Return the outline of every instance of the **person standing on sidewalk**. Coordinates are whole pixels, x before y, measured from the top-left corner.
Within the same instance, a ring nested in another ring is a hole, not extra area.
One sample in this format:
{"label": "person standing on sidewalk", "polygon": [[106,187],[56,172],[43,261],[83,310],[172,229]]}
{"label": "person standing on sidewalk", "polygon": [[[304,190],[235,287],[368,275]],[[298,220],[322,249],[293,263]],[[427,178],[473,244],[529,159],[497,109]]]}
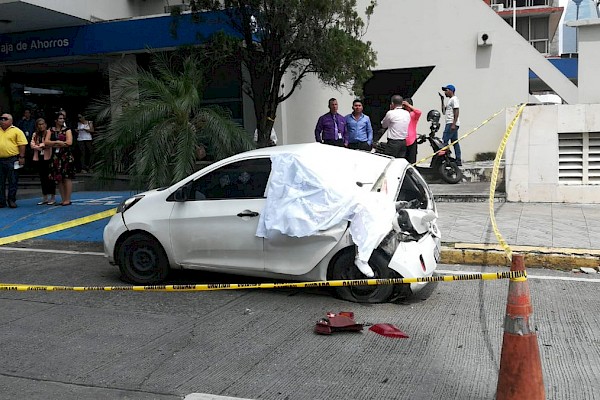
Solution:
{"label": "person standing on sidewalk", "polygon": [[25,153],[26,161],[24,170],[30,167],[33,153],[29,145],[32,136],[35,129],[35,121],[31,114],[31,110],[29,108],[25,108],[24,110],[22,119],[18,120],[15,124],[24,134],[28,143],[26,147]]}
{"label": "person standing on sidewalk", "polygon": [[83,173],[91,172],[93,164],[93,141],[92,134],[94,133],[94,129],[92,121],[87,120],[82,114],[78,114],[77,135],[77,141],[79,149],[80,166]]}
{"label": "person standing on sidewalk", "polygon": [[371,149],[373,138],[373,131],[370,119],[368,116],[363,113],[363,105],[361,100],[357,99],[353,101],[352,108],[353,112],[345,117],[346,125],[346,129],[348,133],[348,147],[351,149],[370,151]]}
{"label": "person standing on sidewalk", "polygon": [[52,147],[46,147],[44,141],[48,131],[46,121],[42,118],[38,118],[36,121],[36,129],[32,136],[30,145],[33,151],[33,155],[32,159],[34,164],[37,165],[37,170],[39,175],[43,196],[41,201],[36,204],[40,205],[55,205],[55,194],[56,184],[50,177],[50,161],[52,154]]}
{"label": "person standing on sidewalk", "polygon": [[[460,107],[458,98],[455,94],[456,89],[454,85],[450,84],[443,87],[442,88],[445,94],[439,93],[441,101],[441,106],[445,116],[445,121],[446,123],[442,139],[444,144],[446,145],[451,142],[458,140],[458,132],[460,123],[459,116]],[[460,144],[458,142],[453,144],[456,158],[456,162],[458,166],[462,165]],[[445,97],[449,98],[447,104],[444,103]]]}
{"label": "person standing on sidewalk", "polygon": [[410,116],[410,122],[408,128],[407,138],[406,141],[407,149],[406,158],[410,164],[416,164],[417,152],[417,144],[416,140],[417,136],[417,125],[418,121],[422,114],[421,110],[413,107],[413,102],[411,98],[407,98],[403,103],[403,108],[409,112]]}
{"label": "person standing on sidewalk", "polygon": [[408,128],[410,121],[410,115],[408,111],[403,108],[403,98],[399,95],[394,95],[391,99],[390,109],[386,114],[381,123],[382,127],[387,129],[387,139],[386,154],[398,158],[404,158],[406,155],[406,139],[408,132]]}
{"label": "person standing on sidewalk", "polygon": [[348,146],[348,134],[346,128],[345,118],[337,112],[338,110],[338,101],[334,98],[330,98],[328,104],[328,106],[330,111],[319,118],[315,130],[315,138],[316,142],[341,147]]}
{"label": "person standing on sidewalk", "polygon": [[[6,207],[8,197],[8,206],[11,208],[17,208],[16,199],[18,184],[18,173],[17,169],[21,167],[25,164],[25,153],[27,140],[22,130],[13,125],[13,116],[7,113],[3,113],[0,118],[0,208]],[[6,196],[5,185],[8,179],[8,196]]]}
{"label": "person standing on sidewalk", "polygon": [[63,114],[59,112],[55,120],[55,125],[46,134],[44,142],[46,147],[53,147],[53,154],[51,159],[50,172],[51,177],[57,184],[61,197],[61,201],[60,205],[65,206],[71,205],[72,181],[75,177],[74,157],[71,148],[73,141],[72,131],[65,126],[65,118]]}

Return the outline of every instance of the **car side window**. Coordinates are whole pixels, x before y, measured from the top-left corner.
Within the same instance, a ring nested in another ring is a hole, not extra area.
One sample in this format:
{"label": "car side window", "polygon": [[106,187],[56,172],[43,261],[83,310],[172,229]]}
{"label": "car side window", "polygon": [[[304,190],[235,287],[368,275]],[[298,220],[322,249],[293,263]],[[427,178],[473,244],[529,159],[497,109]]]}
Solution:
{"label": "car side window", "polygon": [[269,158],[259,158],[255,159],[238,161],[224,166],[216,170],[210,172],[194,181],[191,192],[193,200],[209,200],[263,198],[265,192],[271,169],[271,162]]}

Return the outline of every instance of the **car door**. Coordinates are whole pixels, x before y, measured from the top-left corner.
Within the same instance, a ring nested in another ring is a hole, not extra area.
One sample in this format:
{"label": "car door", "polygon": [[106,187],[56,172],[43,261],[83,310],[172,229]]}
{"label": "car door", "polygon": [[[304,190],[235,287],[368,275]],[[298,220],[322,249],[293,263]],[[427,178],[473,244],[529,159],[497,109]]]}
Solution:
{"label": "car door", "polygon": [[172,244],[177,262],[186,267],[210,268],[234,271],[253,270],[264,271],[263,239],[256,236],[256,232],[260,214],[265,202],[264,194],[270,172],[271,164],[269,157],[236,161],[213,170],[188,183],[189,187],[189,199],[175,204],[170,220],[170,229]]}
{"label": "car door", "polygon": [[[265,240],[265,267],[267,271],[272,272],[293,275],[299,275],[307,273],[317,265],[338,243],[348,228],[348,221],[343,221],[329,229],[320,231],[313,235],[305,237],[293,237],[282,234],[276,231],[270,231],[268,236]],[[351,244],[349,238],[347,245]]]}

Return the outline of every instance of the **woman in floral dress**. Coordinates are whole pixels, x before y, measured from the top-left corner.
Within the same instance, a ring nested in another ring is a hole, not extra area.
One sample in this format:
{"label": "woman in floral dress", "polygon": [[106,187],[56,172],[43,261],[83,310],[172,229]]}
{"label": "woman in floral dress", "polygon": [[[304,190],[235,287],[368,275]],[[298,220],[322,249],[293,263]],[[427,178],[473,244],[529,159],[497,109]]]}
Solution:
{"label": "woman in floral dress", "polygon": [[71,130],[65,127],[65,116],[60,112],[56,117],[54,126],[47,132],[44,142],[47,147],[53,147],[50,169],[50,179],[52,179],[57,183],[61,197],[62,202],[56,205],[68,206],[71,205],[72,181],[75,177],[74,156],[71,147],[73,143],[73,138]]}

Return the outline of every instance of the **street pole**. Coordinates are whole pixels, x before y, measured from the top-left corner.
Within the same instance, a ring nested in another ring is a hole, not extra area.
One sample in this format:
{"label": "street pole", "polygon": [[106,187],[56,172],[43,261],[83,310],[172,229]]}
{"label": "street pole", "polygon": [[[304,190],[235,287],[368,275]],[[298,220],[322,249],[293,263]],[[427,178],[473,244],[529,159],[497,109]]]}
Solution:
{"label": "street pole", "polygon": [[[580,19],[579,18],[579,10],[582,0],[573,0],[576,5],[576,20]],[[575,35],[576,33],[575,39],[576,37],[576,53],[578,53],[578,27],[575,27],[576,30]]]}
{"label": "street pole", "polygon": [[514,0],[512,1],[513,9],[513,28],[516,32],[516,0]]}

